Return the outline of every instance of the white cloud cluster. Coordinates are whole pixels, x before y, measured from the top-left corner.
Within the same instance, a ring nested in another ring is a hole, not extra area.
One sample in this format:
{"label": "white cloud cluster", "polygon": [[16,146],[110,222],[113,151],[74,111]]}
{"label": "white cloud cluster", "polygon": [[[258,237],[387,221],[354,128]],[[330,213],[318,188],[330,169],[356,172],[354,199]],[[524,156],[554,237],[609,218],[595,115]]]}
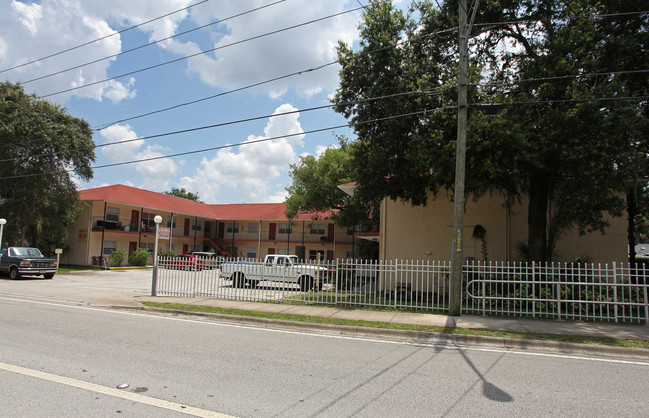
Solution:
{"label": "white cloud cluster", "polygon": [[102,130],[100,132],[104,144],[120,142],[125,142],[117,145],[105,146],[101,148],[102,155],[109,163],[118,163],[132,161],[144,160],[156,158],[150,161],[143,161],[135,164],[135,169],[143,177],[143,187],[146,189],[163,191],[168,189],[170,182],[175,181],[180,167],[170,158],[157,158],[164,156],[163,152],[168,150],[158,145],[152,145],[144,146],[143,141],[126,141],[139,138],[129,125],[125,124],[123,125],[113,125]]}
{"label": "white cloud cluster", "polygon": [[[116,0],[109,2],[73,0],[43,0],[39,3],[28,3],[15,0],[0,0],[0,6],[4,12],[0,14],[0,70],[12,67],[112,34],[115,30],[149,21],[169,12],[189,6],[192,0]],[[198,75],[203,82],[224,89],[237,88],[336,61],[335,48],[338,39],[350,43],[357,37],[356,23],[359,15],[355,12],[218,50],[189,59],[187,66],[189,72]],[[258,36],[356,7],[354,1],[309,0],[308,6],[287,1],[232,19],[200,31],[202,42],[181,37],[163,42],[157,45],[181,57]],[[269,4],[263,0],[240,0],[235,2],[209,2],[147,24],[137,29],[147,33],[150,41],[162,39],[178,33],[181,23],[191,27],[227,18]],[[5,78],[16,81],[25,81],[122,52],[122,40],[119,34],[87,46],[5,73]],[[337,66],[330,66],[318,71],[309,72],[257,88],[275,99],[292,89],[305,97],[324,91],[331,92],[337,86]],[[25,85],[27,90],[43,95],[107,79],[109,68],[116,58],[110,59]],[[106,82],[52,97],[54,101],[63,102],[73,95],[116,102],[135,97],[135,78],[123,81]]]}
{"label": "white cloud cluster", "polygon": [[[180,186],[197,193],[207,202],[217,202],[222,186],[234,190],[241,199],[259,202],[283,202],[285,197],[284,187],[273,183],[283,174],[286,174],[291,163],[295,162],[297,153],[296,149],[303,145],[304,134],[299,121],[299,113],[293,113],[288,115],[276,116],[269,119],[262,136],[250,135],[242,146],[218,151],[213,158],[203,158],[194,176],[181,178]],[[298,111],[291,104],[283,104],[275,110],[274,114]],[[269,138],[279,138],[260,142]],[[281,137],[285,135],[293,136]]]}
{"label": "white cloud cluster", "polygon": [[[78,0],[43,0],[40,4],[15,1],[2,0],[0,19],[0,70],[17,66],[110,34],[114,32],[102,17],[87,13],[82,6],[89,2],[82,2]],[[112,36],[100,42],[3,73],[3,78],[15,81],[26,81],[63,70],[82,63],[112,55],[121,51],[121,40],[119,36]],[[107,70],[114,58],[99,63],[33,82],[24,84],[26,90],[42,95],[59,91],[107,78]],[[125,83],[117,81],[81,89],[76,92],[53,96],[51,100],[63,102],[73,94],[98,100],[105,98],[115,101],[134,96],[133,79]]]}
{"label": "white cloud cluster", "polygon": [[[330,63],[336,60],[335,48],[338,39],[350,43],[357,37],[358,12],[346,14],[243,43],[239,42],[357,7],[355,2],[323,0],[309,0],[308,6],[289,1],[268,7],[240,18],[224,21],[220,28],[224,33],[211,45],[200,45],[191,41],[175,40],[166,47],[179,54],[189,55],[213,48],[220,48],[213,52],[189,59],[189,71],[198,74],[205,83],[225,89],[233,89]],[[273,98],[278,98],[291,89],[306,97],[325,91],[332,91],[337,86],[337,66],[330,66],[321,70],[310,72],[274,82],[259,89]],[[261,0],[240,0],[236,2],[207,3],[190,16],[199,24],[226,18],[268,3]],[[233,47],[226,46],[233,43],[239,43]]]}

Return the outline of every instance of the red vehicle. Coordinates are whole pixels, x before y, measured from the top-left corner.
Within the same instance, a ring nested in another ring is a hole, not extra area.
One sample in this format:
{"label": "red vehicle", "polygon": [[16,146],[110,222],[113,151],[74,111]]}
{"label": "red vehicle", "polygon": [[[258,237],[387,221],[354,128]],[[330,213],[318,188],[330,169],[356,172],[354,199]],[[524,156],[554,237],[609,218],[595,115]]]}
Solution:
{"label": "red vehicle", "polygon": [[172,269],[176,269],[190,271],[199,271],[205,269],[205,260],[200,259],[196,256],[191,254],[182,254],[173,258],[166,260],[163,264],[165,268]]}

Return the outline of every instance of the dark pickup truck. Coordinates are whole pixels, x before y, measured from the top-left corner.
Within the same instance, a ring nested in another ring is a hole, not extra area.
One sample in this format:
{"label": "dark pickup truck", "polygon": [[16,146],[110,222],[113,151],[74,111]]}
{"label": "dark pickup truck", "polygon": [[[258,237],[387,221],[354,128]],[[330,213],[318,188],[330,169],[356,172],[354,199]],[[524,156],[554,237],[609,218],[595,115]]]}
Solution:
{"label": "dark pickup truck", "polygon": [[32,276],[43,275],[45,279],[52,279],[58,268],[57,259],[45,258],[38,248],[22,247],[9,247],[3,248],[0,252],[0,273],[4,274],[8,273],[10,278],[14,280],[18,279],[22,276]]}

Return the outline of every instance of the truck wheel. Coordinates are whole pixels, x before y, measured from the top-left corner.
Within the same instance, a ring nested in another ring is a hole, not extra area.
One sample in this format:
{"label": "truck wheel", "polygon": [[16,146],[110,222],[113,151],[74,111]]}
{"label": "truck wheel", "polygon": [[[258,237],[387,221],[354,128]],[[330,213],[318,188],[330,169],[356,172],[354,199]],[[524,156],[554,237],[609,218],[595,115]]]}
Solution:
{"label": "truck wheel", "polygon": [[17,267],[12,267],[9,272],[9,276],[11,280],[16,280],[20,278],[21,277]]}
{"label": "truck wheel", "polygon": [[304,292],[309,291],[313,288],[313,278],[312,278],[308,276],[302,276],[300,279],[299,283],[300,287],[300,290]]}
{"label": "truck wheel", "polygon": [[54,273],[47,273],[49,274],[44,274],[44,279],[47,279],[48,280],[53,278],[54,277]]}
{"label": "truck wheel", "polygon": [[257,288],[259,281],[257,280],[249,280],[251,279],[245,281],[247,282],[246,283],[250,285],[248,286],[252,289]]}
{"label": "truck wheel", "polygon": [[238,273],[234,273],[232,277],[233,287],[237,288],[241,288],[245,285],[244,284],[245,277],[243,273],[237,272]]}

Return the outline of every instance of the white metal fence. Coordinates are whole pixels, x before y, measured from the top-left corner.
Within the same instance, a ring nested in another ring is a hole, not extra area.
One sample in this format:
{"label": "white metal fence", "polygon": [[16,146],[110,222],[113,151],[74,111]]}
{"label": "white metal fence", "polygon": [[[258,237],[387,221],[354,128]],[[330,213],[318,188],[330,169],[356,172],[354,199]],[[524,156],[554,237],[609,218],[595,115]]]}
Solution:
{"label": "white metal fence", "polygon": [[[225,266],[209,264],[209,259],[192,262],[174,263],[174,259],[160,259],[155,294],[163,296],[202,297],[256,301],[299,303],[353,307],[389,307],[399,309],[417,310],[443,314],[448,313],[450,262],[408,261],[369,262],[353,260],[339,260],[327,263],[309,261],[271,271],[266,270],[262,262],[254,260],[231,260],[226,262],[236,264],[237,274],[231,275],[233,264]],[[465,314],[599,321],[649,324],[648,286],[644,266],[634,270],[627,264],[595,265],[516,263],[477,263],[463,266],[464,277],[462,309]]]}

